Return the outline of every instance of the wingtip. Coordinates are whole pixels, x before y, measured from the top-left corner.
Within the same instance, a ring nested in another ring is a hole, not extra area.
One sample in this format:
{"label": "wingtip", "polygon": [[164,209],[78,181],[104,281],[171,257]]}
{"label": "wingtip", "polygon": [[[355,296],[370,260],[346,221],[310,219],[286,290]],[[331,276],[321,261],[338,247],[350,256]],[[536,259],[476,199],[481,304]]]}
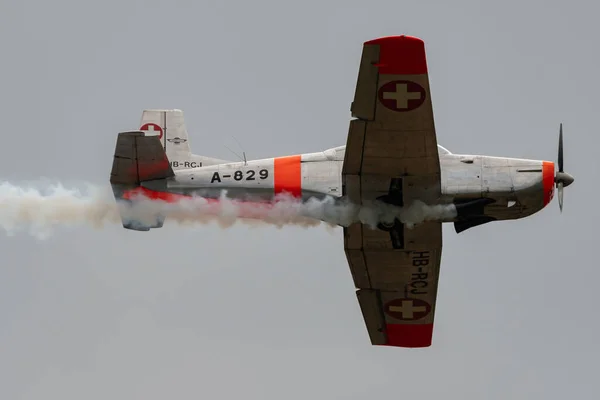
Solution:
{"label": "wingtip", "polygon": [[425,43],[422,39],[418,37],[409,35],[391,35],[389,36],[384,36],[367,41],[365,44],[380,44],[386,42],[396,42],[401,41],[417,43]]}
{"label": "wingtip", "polygon": [[413,348],[420,348],[429,347],[432,345],[433,329],[433,323],[429,323],[427,324],[387,324],[386,328],[387,340],[387,346]]}
{"label": "wingtip", "polygon": [[363,44],[368,46],[379,45],[379,61],[377,65],[381,74],[398,75],[427,74],[428,70],[427,66],[424,41],[418,37],[406,35],[398,35],[394,36],[387,36],[369,40]]}

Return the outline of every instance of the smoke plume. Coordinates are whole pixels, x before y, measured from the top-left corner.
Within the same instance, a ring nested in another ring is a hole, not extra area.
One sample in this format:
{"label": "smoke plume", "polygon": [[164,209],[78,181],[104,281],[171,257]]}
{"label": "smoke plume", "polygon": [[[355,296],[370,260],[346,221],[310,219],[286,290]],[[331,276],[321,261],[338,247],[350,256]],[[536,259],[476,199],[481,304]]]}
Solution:
{"label": "smoke plume", "polygon": [[336,202],[331,197],[324,200],[312,199],[303,203],[291,198],[281,198],[269,204],[244,203],[228,199],[225,192],[218,201],[191,197],[172,203],[138,198],[134,203],[115,201],[110,187],[104,188],[87,184],[81,189],[67,188],[60,184],[19,186],[4,182],[0,184],[0,228],[10,235],[23,231],[40,238],[47,237],[56,227],[88,226],[100,229],[108,224],[122,224],[122,218],[151,223],[158,213],[166,217],[166,225],[176,223],[186,226],[214,223],[224,228],[240,223],[254,226],[267,225],[279,227],[290,225],[309,227],[325,223],[334,226],[347,226],[358,221],[375,228],[379,222],[392,223],[396,218],[410,227],[423,221],[453,218],[457,213],[453,205],[429,206],[423,203],[416,202],[405,208],[381,204],[362,206]]}

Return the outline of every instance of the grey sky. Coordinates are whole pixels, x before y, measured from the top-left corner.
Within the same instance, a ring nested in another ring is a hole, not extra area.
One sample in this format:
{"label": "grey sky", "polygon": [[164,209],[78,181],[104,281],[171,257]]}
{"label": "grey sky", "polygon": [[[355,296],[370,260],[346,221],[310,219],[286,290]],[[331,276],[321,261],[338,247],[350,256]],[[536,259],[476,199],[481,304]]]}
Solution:
{"label": "grey sky", "polygon": [[598,150],[596,111],[599,101],[597,8],[592,1],[418,2],[382,1],[129,1],[4,1],[0,9],[0,44],[2,51],[0,103],[3,134],[0,161],[3,178],[15,182],[45,178],[70,182],[86,181],[107,185],[117,131],[136,128],[143,108],[180,108],[185,111],[192,149],[199,154],[230,159],[235,136],[250,158],[314,151],[345,143],[362,42],[383,35],[407,33],[425,39],[439,143],[456,153],[472,153],[556,160],[559,121],[565,123],[565,165],[577,181],[565,191],[565,212],[560,216],[556,199],[542,212],[522,221],[489,224],[456,236],[451,226],[444,226],[444,249],[433,347],[420,351],[370,346],[343,251],[342,230],[287,228],[207,227],[192,229],[168,225],[145,235],[120,228],[61,230],[44,242],[22,235],[0,239],[0,398],[9,400],[50,399],[348,399],[381,398],[456,399],[554,399],[595,397],[600,327],[595,313],[600,277],[596,253]]}

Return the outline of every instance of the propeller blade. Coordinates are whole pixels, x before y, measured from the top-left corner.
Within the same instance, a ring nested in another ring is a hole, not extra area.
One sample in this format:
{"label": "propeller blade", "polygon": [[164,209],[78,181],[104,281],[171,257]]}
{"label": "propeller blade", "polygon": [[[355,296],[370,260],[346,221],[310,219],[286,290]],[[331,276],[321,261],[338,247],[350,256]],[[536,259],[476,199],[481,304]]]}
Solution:
{"label": "propeller blade", "polygon": [[560,125],[559,138],[558,159],[559,172],[564,172],[563,157],[563,135],[562,122]]}
{"label": "propeller blade", "polygon": [[564,188],[570,185],[574,182],[574,177],[569,174],[564,172],[563,147],[563,123],[560,124],[559,135],[558,158],[558,170],[555,174],[554,181],[556,184],[558,195],[558,200],[561,214],[563,209],[563,202]]}
{"label": "propeller blade", "polygon": [[563,204],[563,195],[564,187],[562,182],[560,182],[557,184],[558,190],[558,199],[560,211],[562,214]]}

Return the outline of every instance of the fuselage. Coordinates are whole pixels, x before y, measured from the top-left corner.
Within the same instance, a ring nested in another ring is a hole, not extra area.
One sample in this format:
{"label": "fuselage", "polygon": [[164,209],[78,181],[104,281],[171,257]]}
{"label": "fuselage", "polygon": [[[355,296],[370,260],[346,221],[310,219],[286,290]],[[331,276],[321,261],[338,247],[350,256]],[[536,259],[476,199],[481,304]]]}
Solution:
{"label": "fuselage", "polygon": [[[197,196],[216,199],[225,193],[228,198],[244,201],[271,201],[278,195],[288,194],[302,199],[331,197],[339,200],[343,198],[342,179],[345,145],[323,151],[293,156],[272,158],[176,170],[174,177],[163,181],[142,183],[148,189],[176,196]],[[438,145],[441,171],[441,194],[434,204],[460,204],[479,199],[488,199],[480,213],[495,220],[517,219],[530,215],[542,209],[551,201],[554,191],[554,163],[545,161],[473,155],[457,155]]]}

